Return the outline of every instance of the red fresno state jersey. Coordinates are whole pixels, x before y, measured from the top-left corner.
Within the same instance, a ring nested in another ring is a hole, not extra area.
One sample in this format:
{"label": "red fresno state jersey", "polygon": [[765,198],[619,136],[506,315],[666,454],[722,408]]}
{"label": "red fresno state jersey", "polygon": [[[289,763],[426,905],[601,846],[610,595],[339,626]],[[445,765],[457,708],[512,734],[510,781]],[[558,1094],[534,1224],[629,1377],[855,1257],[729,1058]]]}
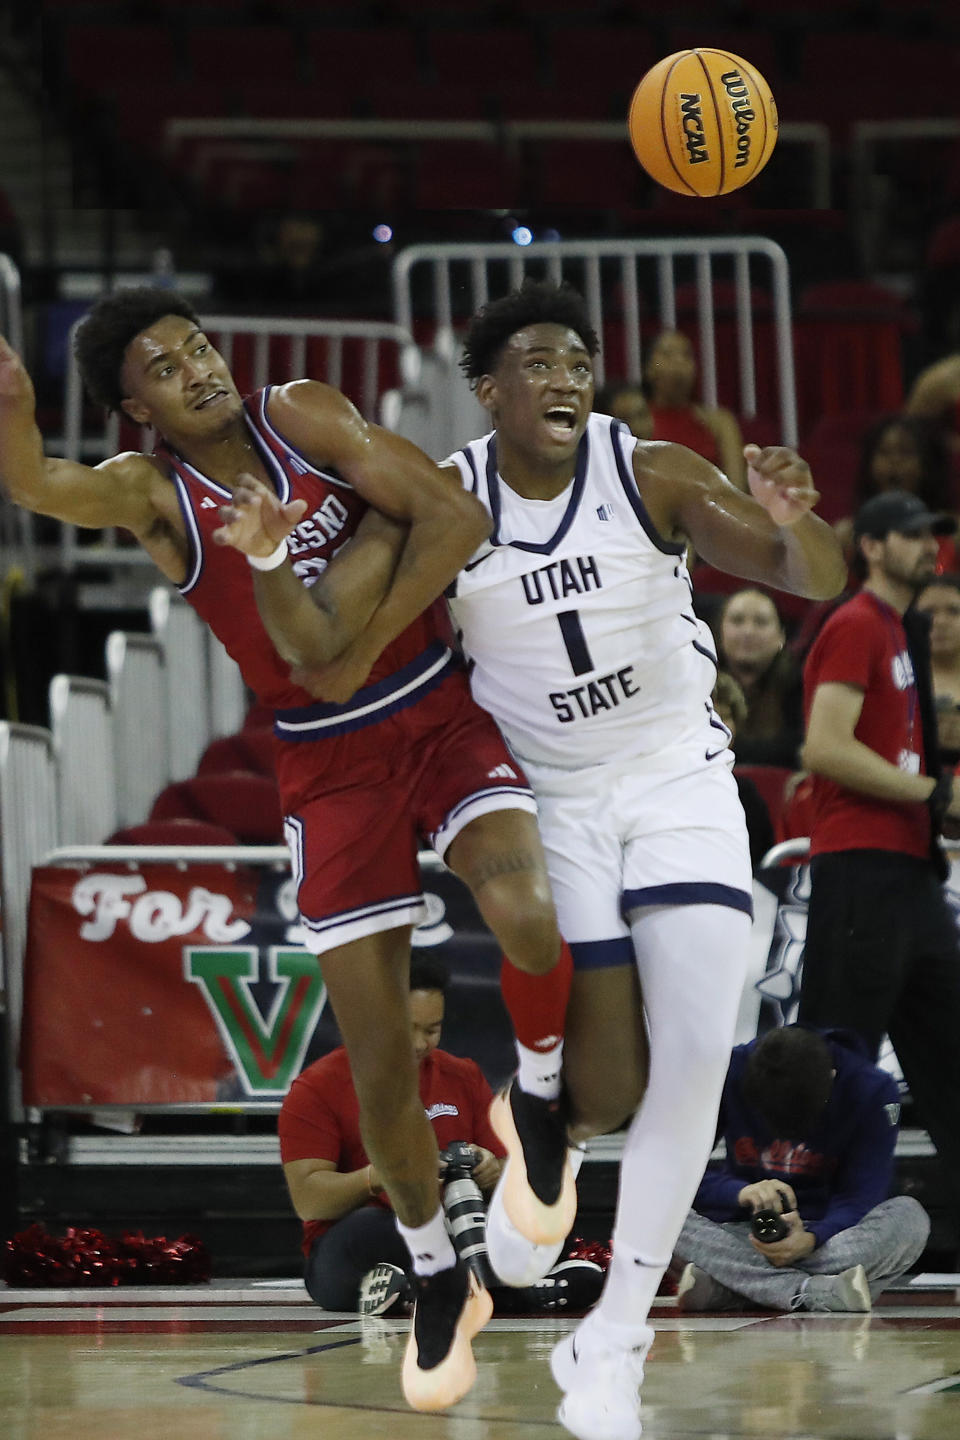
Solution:
{"label": "red fresno state jersey", "polygon": [[[178,589],[210,627],[240,668],[245,682],[262,702],[288,714],[299,711],[322,712],[323,733],[332,733],[331,713],[352,708],[318,704],[314,697],[291,681],[287,663],[278,655],[261,622],[254,595],[251,570],[244,555],[231,547],[216,545],[211,536],[222,523],[219,507],[230,502],[231,491],[203,474],[163,444],[156,453],[166,463],[177,492],[189,545],[188,574]],[[276,430],[268,416],[270,385],[244,400],[246,422],[256,449],[282,502],[304,498],[308,508],[288,541],[295,571],[307,585],[313,584],[342,545],[353,535],[368,505],[333,468],[318,468]],[[446,649],[449,632],[443,601],[436,602],[395,639],[381,654],[360,696],[378,682],[389,690],[389,677],[400,671],[418,673],[422,656],[427,669],[450,656]],[[289,739],[307,738],[308,725],[291,720]]]}

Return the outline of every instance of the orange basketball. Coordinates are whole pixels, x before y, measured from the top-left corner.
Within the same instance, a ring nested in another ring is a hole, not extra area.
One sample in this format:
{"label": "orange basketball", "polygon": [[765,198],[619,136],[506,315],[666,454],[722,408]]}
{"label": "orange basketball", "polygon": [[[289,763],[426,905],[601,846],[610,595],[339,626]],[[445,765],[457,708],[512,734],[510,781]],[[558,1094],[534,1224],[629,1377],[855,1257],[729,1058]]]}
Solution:
{"label": "orange basketball", "polygon": [[657,183],[677,193],[705,197],[728,193],[750,182],[768,161],[777,140],[778,123],[776,105],[767,82],[750,63],[731,53],[712,48],[699,48],[676,52],[657,63],[640,81],[630,103],[628,122],[631,145],[640,164]]}

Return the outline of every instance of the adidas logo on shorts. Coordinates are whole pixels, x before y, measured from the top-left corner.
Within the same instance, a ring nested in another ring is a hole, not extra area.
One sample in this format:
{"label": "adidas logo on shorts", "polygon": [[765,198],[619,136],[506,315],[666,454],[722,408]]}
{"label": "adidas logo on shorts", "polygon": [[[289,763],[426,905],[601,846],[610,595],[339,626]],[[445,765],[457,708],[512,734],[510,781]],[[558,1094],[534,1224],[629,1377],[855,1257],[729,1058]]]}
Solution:
{"label": "adidas logo on shorts", "polygon": [[515,771],[507,764],[502,764],[497,766],[488,773],[488,779],[500,778],[516,780],[518,778]]}

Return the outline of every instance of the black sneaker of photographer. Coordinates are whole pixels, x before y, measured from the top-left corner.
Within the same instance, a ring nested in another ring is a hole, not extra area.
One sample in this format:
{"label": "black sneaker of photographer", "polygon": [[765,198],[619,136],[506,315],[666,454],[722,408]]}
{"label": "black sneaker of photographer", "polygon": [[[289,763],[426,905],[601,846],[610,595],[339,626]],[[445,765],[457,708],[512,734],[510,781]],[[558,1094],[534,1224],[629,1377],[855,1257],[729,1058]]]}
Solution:
{"label": "black sneaker of photographer", "polygon": [[476,1379],[476,1366],[471,1347],[472,1339],[490,1319],[493,1307],[490,1295],[461,1260],[456,1265],[429,1276],[413,1275],[412,1283],[415,1300],[413,1320],[402,1369],[403,1394],[411,1408],[420,1411],[438,1411],[453,1405],[467,1393]]}
{"label": "black sneaker of photographer", "polygon": [[527,1298],[530,1309],[536,1312],[563,1312],[575,1314],[583,1313],[597,1303],[603,1288],[605,1271],[595,1262],[581,1259],[572,1259],[559,1263],[545,1277],[526,1288],[515,1292],[519,1299]]}
{"label": "black sneaker of photographer", "polygon": [[561,1243],[569,1233],[576,1215],[577,1199],[574,1177],[568,1158],[568,1141],[563,1102],[560,1098],[549,1101],[523,1092],[515,1078],[507,1090],[496,1096],[490,1108],[491,1125],[507,1152],[507,1163],[498,1183],[506,1216],[525,1239],[537,1246]]}
{"label": "black sneaker of photographer", "polygon": [[406,1274],[401,1268],[389,1263],[381,1263],[370,1270],[362,1277],[359,1288],[358,1313],[367,1316],[387,1316],[401,1311],[409,1289]]}

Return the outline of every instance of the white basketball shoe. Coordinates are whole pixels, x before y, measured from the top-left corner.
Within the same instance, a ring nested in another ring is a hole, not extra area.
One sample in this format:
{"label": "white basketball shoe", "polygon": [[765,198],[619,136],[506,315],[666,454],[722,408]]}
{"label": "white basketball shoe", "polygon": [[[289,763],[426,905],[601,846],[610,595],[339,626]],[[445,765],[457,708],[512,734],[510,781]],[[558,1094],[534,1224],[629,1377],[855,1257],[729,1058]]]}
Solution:
{"label": "white basketball shoe", "polygon": [[557,1412],[557,1418],[567,1431],[579,1440],[640,1440],[642,1432],[639,1389],[643,1379],[645,1359],[654,1340],[654,1331],[648,1327],[638,1330],[631,1343],[625,1345],[594,1311],[578,1327],[555,1347],[551,1355],[551,1369],[555,1382],[565,1393]]}

